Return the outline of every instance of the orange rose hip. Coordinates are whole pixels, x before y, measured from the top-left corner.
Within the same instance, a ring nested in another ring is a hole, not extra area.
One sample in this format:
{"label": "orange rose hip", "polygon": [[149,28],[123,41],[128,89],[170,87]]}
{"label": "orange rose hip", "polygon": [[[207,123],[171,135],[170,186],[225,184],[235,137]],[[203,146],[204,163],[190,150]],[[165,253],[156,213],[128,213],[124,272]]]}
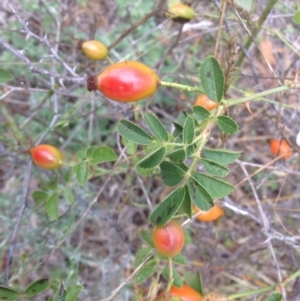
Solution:
{"label": "orange rose hip", "polygon": [[222,216],[224,215],[224,211],[219,205],[215,204],[214,206],[207,211],[201,211],[198,207],[194,206],[194,212],[196,213],[200,211],[202,212],[196,217],[199,221],[207,222],[210,222],[216,220]]}
{"label": "orange rose hip", "polygon": [[43,144],[34,147],[29,150],[29,152],[35,164],[40,167],[46,169],[55,169],[61,166],[62,164],[63,157],[60,151],[56,148],[50,145]]}
{"label": "orange rose hip", "polygon": [[286,159],[290,158],[293,154],[291,147],[288,144],[285,140],[275,139],[271,139],[270,142],[270,148],[273,154],[277,156],[279,156],[283,155],[282,158]]}
{"label": "orange rose hip", "polygon": [[90,76],[87,80],[87,90],[92,91],[99,90],[103,95],[110,99],[121,102],[133,102],[138,101],[150,96],[155,93],[160,83],[160,80],[156,73],[150,68],[140,62],[132,61],[126,61],[124,62],[116,63],[106,68],[103,72],[96,76]]}
{"label": "orange rose hip", "polygon": [[158,253],[165,257],[171,258],[175,256],[180,253],[184,245],[185,235],[182,226],[174,220],[170,220],[164,227],[157,227],[156,225],[152,232],[152,238],[154,246]]}
{"label": "orange rose hip", "polygon": [[193,106],[201,106],[210,111],[216,108],[217,107],[217,103],[213,101],[204,94],[200,94],[193,104]]}
{"label": "orange rose hip", "polygon": [[[168,296],[169,294],[169,298],[165,299],[164,300],[165,301],[169,301],[171,297],[177,297],[181,299],[179,300],[186,301],[202,301],[202,295],[191,287],[185,284],[183,284],[183,286],[179,288],[180,287],[173,286],[171,287]],[[164,292],[159,295],[159,299],[163,300],[162,297],[166,293]]]}

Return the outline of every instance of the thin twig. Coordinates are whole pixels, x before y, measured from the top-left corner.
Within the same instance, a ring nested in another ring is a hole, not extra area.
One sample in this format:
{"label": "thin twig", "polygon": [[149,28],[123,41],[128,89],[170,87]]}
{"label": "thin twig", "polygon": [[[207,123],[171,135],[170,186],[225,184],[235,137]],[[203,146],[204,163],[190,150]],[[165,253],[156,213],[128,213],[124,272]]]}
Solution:
{"label": "thin twig", "polygon": [[152,11],[144,17],[139,20],[135,23],[128,29],[123,33],[111,44],[108,47],[109,50],[113,49],[116,45],[120,42],[128,35],[134,30],[142,24],[146,22],[147,20],[153,16],[162,9],[164,5],[166,0],[162,0],[158,6]]}
{"label": "thin twig", "polygon": [[17,215],[17,220],[11,235],[9,244],[7,257],[4,275],[3,286],[7,286],[10,275],[10,268],[12,264],[12,260],[16,242],[17,235],[23,215],[27,206],[27,198],[31,173],[32,167],[32,160],[29,160],[26,167],[24,180],[23,185],[23,189],[21,195],[21,205]]}
{"label": "thin twig", "polygon": [[224,0],[223,3],[220,19],[218,31],[217,35],[216,40],[214,51],[214,56],[216,59],[219,44],[221,35],[222,28],[225,14],[227,3],[227,2],[228,1]]}

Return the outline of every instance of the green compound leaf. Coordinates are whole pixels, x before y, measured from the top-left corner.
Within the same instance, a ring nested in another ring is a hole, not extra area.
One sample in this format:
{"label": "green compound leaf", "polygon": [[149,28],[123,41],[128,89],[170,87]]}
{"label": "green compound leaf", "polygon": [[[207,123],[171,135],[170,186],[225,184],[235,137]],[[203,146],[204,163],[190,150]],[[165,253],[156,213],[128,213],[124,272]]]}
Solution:
{"label": "green compound leaf", "polygon": [[204,62],[201,64],[200,71],[200,78],[201,84],[205,94],[212,100],[218,102],[220,102],[223,96],[224,90],[224,76],[221,67],[218,62],[214,57],[210,56],[210,57],[206,58]]}
{"label": "green compound leaf", "polygon": [[[193,173],[193,178],[206,189],[211,196],[215,199],[221,198],[226,196],[232,192],[233,190],[234,192],[234,186],[233,186],[228,183],[217,178],[212,177],[204,174],[202,173],[195,173],[194,175]],[[202,208],[198,206],[201,210],[206,210]]]}
{"label": "green compound leaf", "polygon": [[184,186],[178,188],[166,197],[154,210],[150,216],[149,219],[153,224],[160,227],[165,225],[173,216],[177,211],[181,205],[182,202],[184,198],[184,192],[185,194]]}
{"label": "green compound leaf", "polygon": [[49,288],[50,282],[48,278],[42,278],[30,284],[26,289],[24,293],[25,297],[28,298],[35,296],[45,291]]}
{"label": "green compound leaf", "polygon": [[184,282],[188,285],[190,286],[198,292],[199,292],[203,297],[204,293],[202,282],[202,278],[200,272],[199,272],[194,275],[189,271],[188,271],[184,273]]}
{"label": "green compound leaf", "polygon": [[73,175],[74,171],[73,167],[70,167],[65,173],[63,176],[64,180],[66,183],[70,182]]}
{"label": "green compound leaf", "polygon": [[129,140],[122,136],[122,144],[126,147],[126,151],[129,155],[133,155],[135,154],[137,150],[138,144],[135,143]]}
{"label": "green compound leaf", "polygon": [[59,213],[58,212],[58,193],[56,192],[49,196],[49,197],[46,202],[46,207],[45,205],[46,212],[48,216],[51,220],[57,220],[58,218]]}
{"label": "green compound leaf", "polygon": [[141,268],[136,275],[136,283],[139,284],[144,281],[150,277],[157,271],[157,267],[155,266],[149,266],[151,267],[146,266],[146,267]]}
{"label": "green compound leaf", "polygon": [[85,159],[86,155],[86,151],[82,150],[80,151],[78,151],[76,155],[76,156],[78,160],[82,160]]}
{"label": "green compound leaf", "polygon": [[54,177],[56,178],[53,178],[49,181],[48,182],[44,182],[41,184],[41,188],[47,190],[57,190],[58,188],[58,177]]}
{"label": "green compound leaf", "polygon": [[197,121],[201,121],[209,118],[210,116],[211,118],[211,114],[208,110],[201,106],[194,106],[192,110],[193,110],[193,114]]}
{"label": "green compound leaf", "polygon": [[189,217],[190,219],[192,216],[192,204],[188,188],[187,184],[185,187],[185,193],[183,201],[179,210],[180,213],[183,214],[187,214]]}
{"label": "green compound leaf", "polygon": [[56,289],[55,295],[47,299],[49,300],[46,301],[65,301],[66,291],[64,286],[61,282],[59,289],[57,288],[59,287],[54,288]]}
{"label": "green compound leaf", "polygon": [[183,131],[183,142],[186,144],[191,144],[194,138],[194,129],[195,131],[194,124],[194,119],[189,115],[186,119],[184,124]]}
{"label": "green compound leaf", "polygon": [[146,248],[142,248],[138,250],[138,251],[135,255],[134,267],[138,267],[149,254],[153,251],[153,247],[144,247]]}
{"label": "green compound leaf", "polygon": [[152,231],[150,230],[141,230],[139,233],[140,237],[150,246],[153,248],[154,246],[152,239]]}
{"label": "green compound leaf", "polygon": [[191,199],[195,204],[197,207],[204,211],[208,211],[213,205],[213,198],[207,190],[199,183],[192,178],[191,177],[188,181],[188,187]]}
{"label": "green compound leaf", "polygon": [[172,260],[174,263],[182,265],[186,265],[187,261],[185,256],[180,253],[179,254],[173,257]]}
{"label": "green compound leaf", "polygon": [[178,119],[178,124],[183,127],[185,123],[186,118],[190,115],[185,111],[182,111],[178,116],[177,121]]}
{"label": "green compound leaf", "polygon": [[150,169],[155,167],[159,165],[165,157],[166,149],[165,147],[158,148],[160,149],[155,150],[149,154],[135,165],[145,169]]}
{"label": "green compound leaf", "polygon": [[1,69],[0,70],[0,83],[5,83],[13,79],[12,75],[7,70]]}
{"label": "green compound leaf", "polygon": [[140,127],[133,123],[127,120],[123,119],[118,123],[117,130],[119,134],[129,140],[138,144],[147,145],[152,143],[152,137],[144,130]]}
{"label": "green compound leaf", "polygon": [[293,18],[293,21],[295,25],[300,25],[300,10],[296,12]]}
{"label": "green compound leaf", "polygon": [[67,292],[66,290],[64,301],[73,301],[77,300],[77,298],[80,292],[83,288],[83,286],[81,285],[72,285],[68,287],[67,288]]}
{"label": "green compound leaf", "polygon": [[11,288],[4,286],[0,286],[0,300],[11,301],[19,299],[21,297],[19,293],[15,290]]}
{"label": "green compound leaf", "polygon": [[232,163],[236,160],[237,160],[241,153],[242,152],[228,150],[226,149],[213,149],[205,148],[204,147],[203,152],[206,158],[212,161],[214,161],[222,165],[226,165]]}
{"label": "green compound leaf", "polygon": [[65,199],[70,205],[74,205],[75,203],[75,198],[73,194],[70,186],[68,185],[64,187],[64,195]]}
{"label": "green compound leaf", "polygon": [[276,293],[272,294],[272,295],[268,297],[266,301],[281,301],[282,299],[282,294],[278,293]]}
{"label": "green compound leaf", "polygon": [[184,179],[185,173],[183,170],[176,165],[170,162],[166,161],[165,161],[160,164],[161,172],[161,174],[164,184],[168,186],[174,186],[178,184]]}
{"label": "green compound leaf", "polygon": [[214,161],[209,160],[201,158],[200,161],[200,162],[205,168],[206,172],[215,176],[222,177],[223,177],[228,174],[229,170],[228,168]]}
{"label": "green compound leaf", "polygon": [[168,141],[168,133],[166,129],[162,123],[154,114],[150,113],[146,113],[144,116],[144,118],[147,124],[154,135],[158,140],[166,142]]}
{"label": "green compound leaf", "polygon": [[97,148],[99,146],[91,146],[86,149],[84,158],[87,158],[88,160],[92,159],[93,155],[93,153]]}
{"label": "green compound leaf", "polygon": [[[177,287],[182,287],[182,284],[183,286],[182,280],[178,272],[174,269],[173,270],[173,285],[175,285]],[[169,269],[170,268],[166,267],[164,269],[163,267],[162,273],[165,279],[168,281],[170,280],[169,277]]]}
{"label": "green compound leaf", "polygon": [[183,130],[183,126],[182,126],[179,124],[175,122],[173,122],[173,124],[175,128],[174,133],[173,131],[173,136],[176,137],[180,137],[182,134]]}
{"label": "green compound leaf", "polygon": [[48,198],[48,195],[45,191],[41,191],[37,190],[32,193],[32,196],[34,200],[37,204],[38,205],[42,204],[46,202]]}
{"label": "green compound leaf", "polygon": [[226,134],[234,134],[238,131],[239,127],[237,123],[231,118],[227,116],[220,116],[216,118],[216,123],[221,131]]}
{"label": "green compound leaf", "polygon": [[95,148],[89,161],[90,161],[91,164],[99,164],[101,163],[115,161],[117,158],[117,156],[114,151],[110,148],[106,146],[100,146],[102,147],[97,147]]}
{"label": "green compound leaf", "polygon": [[196,149],[196,145],[194,144],[189,145],[186,149],[186,151],[187,157],[191,157],[193,156]]}
{"label": "green compound leaf", "polygon": [[186,153],[184,149],[185,148],[182,148],[175,150],[172,152],[166,155],[166,157],[168,157],[171,161],[176,162],[180,162],[184,161],[186,157]]}
{"label": "green compound leaf", "polygon": [[76,165],[75,166],[75,173],[78,181],[80,185],[84,187],[88,178],[89,163],[86,161],[82,161]]}

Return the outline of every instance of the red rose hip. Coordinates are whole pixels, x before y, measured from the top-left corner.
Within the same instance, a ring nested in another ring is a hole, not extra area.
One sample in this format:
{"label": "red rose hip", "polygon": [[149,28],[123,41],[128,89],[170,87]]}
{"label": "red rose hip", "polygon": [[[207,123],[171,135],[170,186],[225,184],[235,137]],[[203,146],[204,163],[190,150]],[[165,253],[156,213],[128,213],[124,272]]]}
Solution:
{"label": "red rose hip", "polygon": [[87,80],[87,89],[90,91],[98,90],[105,96],[110,99],[121,102],[133,102],[138,101],[150,96],[155,93],[160,83],[160,80],[156,73],[150,68],[140,62],[132,61],[126,61],[111,65],[98,75],[96,76],[90,76]]}
{"label": "red rose hip", "polygon": [[35,164],[40,167],[46,169],[55,169],[61,166],[62,164],[63,157],[60,151],[56,148],[50,145],[42,144],[44,145],[39,145],[34,147],[29,150],[29,152]]}
{"label": "red rose hip", "polygon": [[152,238],[154,246],[159,254],[163,256],[168,258],[173,257],[180,253],[184,245],[185,237],[184,231],[180,224],[179,224],[174,220],[170,220],[164,227],[157,227],[156,225],[152,232]]}

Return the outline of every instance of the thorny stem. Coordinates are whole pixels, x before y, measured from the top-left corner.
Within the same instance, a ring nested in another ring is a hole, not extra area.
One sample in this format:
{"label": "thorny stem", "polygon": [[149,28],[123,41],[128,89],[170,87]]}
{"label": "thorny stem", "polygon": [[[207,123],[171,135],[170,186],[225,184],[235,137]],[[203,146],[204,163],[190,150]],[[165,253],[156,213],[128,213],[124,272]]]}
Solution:
{"label": "thorny stem", "polygon": [[261,293],[270,291],[276,289],[277,286],[284,286],[290,282],[291,281],[300,276],[300,270],[298,270],[283,281],[281,283],[258,289],[239,293],[230,295],[228,296],[228,300],[232,300],[243,297]]}
{"label": "thorny stem", "polygon": [[285,85],[286,86],[283,86],[268,90],[263,92],[248,96],[238,99],[226,99],[228,100],[222,99],[222,103],[226,104],[228,106],[232,106],[243,103],[259,98],[272,94],[278,93],[279,92],[283,92],[288,90],[291,89],[290,87]]}
{"label": "thorny stem", "polygon": [[22,193],[21,198],[21,205],[19,209],[17,217],[17,221],[15,225],[12,233],[10,238],[9,247],[8,251],[6,264],[5,267],[3,284],[6,286],[8,282],[10,274],[10,267],[12,263],[12,259],[15,247],[16,240],[21,221],[27,205],[27,198],[31,173],[32,165],[32,160],[28,160],[28,163],[26,169],[24,180]]}
{"label": "thorny stem", "polygon": [[165,294],[167,295],[169,292],[174,280],[173,277],[173,270],[172,257],[170,257],[168,258],[169,272],[169,280],[167,288]]}
{"label": "thorny stem", "polygon": [[190,92],[197,92],[204,93],[204,91],[199,87],[192,87],[188,85],[186,85],[170,82],[160,81],[160,85],[163,86],[175,88],[183,90]]}
{"label": "thorny stem", "polygon": [[[271,11],[276,4],[278,0],[270,0],[268,4],[262,13],[258,21],[257,26],[253,29],[252,36],[251,35],[245,44],[244,48],[247,50],[248,50],[251,45],[253,41],[256,37],[260,30],[263,24]],[[240,67],[245,57],[245,52],[242,52],[239,57],[237,62],[237,66]]]}

